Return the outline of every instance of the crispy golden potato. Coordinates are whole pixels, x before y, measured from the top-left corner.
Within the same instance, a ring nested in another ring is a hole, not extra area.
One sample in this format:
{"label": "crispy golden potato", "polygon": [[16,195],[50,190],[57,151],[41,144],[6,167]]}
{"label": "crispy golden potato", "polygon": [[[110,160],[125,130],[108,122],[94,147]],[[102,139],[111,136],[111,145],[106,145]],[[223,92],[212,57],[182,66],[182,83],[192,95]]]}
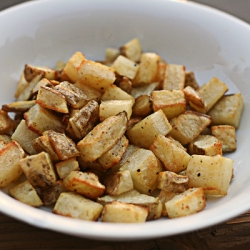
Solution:
{"label": "crispy golden potato", "polygon": [[55,168],[60,179],[62,179],[68,175],[71,171],[80,171],[79,164],[79,163],[76,159],[76,157],[73,157],[56,163]]}
{"label": "crispy golden potato", "polygon": [[165,90],[182,90],[184,89],[185,79],[185,68],[183,65],[171,64],[167,64],[165,74],[165,78],[163,82],[163,86],[162,89]]}
{"label": "crispy golden potato", "polygon": [[135,99],[135,102],[132,108],[132,115],[136,117],[137,116],[141,117],[145,117],[149,115],[153,112],[152,101],[150,96],[148,95],[141,95]]}
{"label": "crispy golden potato", "polygon": [[78,150],[79,150],[84,161],[88,162],[92,162],[94,161],[106,152],[111,149],[124,134],[126,130],[127,126],[127,116],[125,112],[122,112],[115,116],[112,116],[106,119],[101,123],[96,126],[77,144]]}
{"label": "crispy golden potato", "polygon": [[135,38],[131,40],[127,42],[127,43],[120,47],[120,53],[129,59],[135,62],[138,62],[140,59],[142,53],[142,49],[140,41],[136,38]]}

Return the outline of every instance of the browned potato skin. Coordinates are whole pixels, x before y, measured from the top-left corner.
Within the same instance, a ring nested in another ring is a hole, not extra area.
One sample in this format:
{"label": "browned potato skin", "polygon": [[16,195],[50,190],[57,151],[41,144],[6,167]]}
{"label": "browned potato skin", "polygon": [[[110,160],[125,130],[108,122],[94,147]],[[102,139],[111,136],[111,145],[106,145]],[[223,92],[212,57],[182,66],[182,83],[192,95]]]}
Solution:
{"label": "browned potato skin", "polygon": [[112,116],[106,119],[101,123],[94,127],[94,129],[89,132],[77,145],[79,151],[80,151],[82,159],[87,162],[93,162],[103,154],[112,148],[117,142],[124,134],[127,128],[127,116],[125,112],[122,112],[115,116]]}

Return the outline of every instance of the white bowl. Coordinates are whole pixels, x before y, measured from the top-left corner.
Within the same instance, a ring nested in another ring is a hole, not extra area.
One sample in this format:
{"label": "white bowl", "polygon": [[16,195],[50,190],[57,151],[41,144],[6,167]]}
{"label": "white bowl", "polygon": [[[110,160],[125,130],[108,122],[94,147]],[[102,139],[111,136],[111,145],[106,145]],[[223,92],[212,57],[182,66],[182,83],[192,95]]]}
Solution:
{"label": "white bowl", "polygon": [[143,0],[125,0],[121,1],[113,0],[53,0],[33,1],[11,8],[0,13],[0,72],[1,86],[0,99],[2,104],[12,101],[17,82],[25,63],[54,67],[58,60],[67,60],[75,51],[80,50],[90,59],[103,59],[106,47],[118,47],[134,37],[140,38],[144,51],[156,52],[164,58],[167,62],[185,65],[187,69],[195,72],[198,83],[202,84],[216,76],[229,85],[231,93],[242,91],[245,101],[245,107],[240,127],[237,133],[237,151],[227,156],[235,160],[235,176],[230,186],[228,195],[222,198],[214,199],[209,199],[206,209],[194,215],[176,219],[163,219],[142,224],[118,224],[82,221],[63,217],[53,214],[44,209],[37,209],[24,205],[0,191],[0,211],[6,214],[35,226],[78,236],[98,239],[121,240],[147,239],[157,237],[167,236],[199,229],[225,221],[244,212],[250,208],[250,183],[249,152],[250,142],[248,138],[250,131],[250,96],[250,87],[249,83],[250,75],[250,27],[245,23],[231,16],[211,8],[190,2],[186,3],[162,0],[147,1]]}

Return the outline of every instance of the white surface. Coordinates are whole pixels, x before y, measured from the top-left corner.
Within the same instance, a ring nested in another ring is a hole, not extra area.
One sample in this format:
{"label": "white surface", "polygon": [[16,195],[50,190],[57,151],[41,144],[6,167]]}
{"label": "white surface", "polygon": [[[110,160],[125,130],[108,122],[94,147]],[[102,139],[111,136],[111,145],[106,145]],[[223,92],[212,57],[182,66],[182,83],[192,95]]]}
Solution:
{"label": "white surface", "polygon": [[228,195],[222,198],[209,199],[205,210],[197,214],[183,218],[169,220],[165,219],[134,225],[114,224],[82,221],[62,217],[43,210],[26,206],[11,198],[4,193],[0,191],[0,211],[21,220],[36,226],[78,236],[92,238],[118,240],[145,239],[176,234],[198,229],[216,224],[234,217],[250,208],[250,183],[249,152],[250,142],[248,138],[250,131],[250,119],[249,115],[250,105],[250,87],[249,83],[250,75],[250,27],[245,23],[219,11],[193,3],[184,3],[161,0],[125,0],[121,1],[109,0],[88,0],[84,1],[72,0],[42,0],[20,5],[0,13],[0,72],[1,85],[0,99],[2,104],[14,100],[13,95],[18,80],[25,63],[54,66],[58,60],[67,60],[75,51],[80,50],[90,59],[103,59],[106,47],[118,47],[134,37],[138,37],[141,41],[144,51],[157,52],[169,63],[177,63],[185,65],[188,70],[193,70],[200,84],[205,83],[215,75],[230,86],[230,92],[242,91],[245,99],[245,108],[241,125],[237,135],[238,148],[236,152],[227,156],[235,160],[235,176],[230,186]]}

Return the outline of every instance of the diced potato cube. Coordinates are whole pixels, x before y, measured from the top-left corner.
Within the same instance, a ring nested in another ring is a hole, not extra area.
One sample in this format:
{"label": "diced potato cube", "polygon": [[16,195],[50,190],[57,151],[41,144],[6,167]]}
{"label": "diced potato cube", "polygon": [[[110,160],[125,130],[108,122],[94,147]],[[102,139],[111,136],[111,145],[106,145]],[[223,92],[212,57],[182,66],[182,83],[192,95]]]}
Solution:
{"label": "diced potato cube", "polygon": [[67,102],[67,104],[76,109],[81,108],[88,102],[88,99],[84,92],[73,84],[70,83],[66,81],[63,81],[58,85],[54,87],[54,89],[61,93],[65,98]]}
{"label": "diced potato cube", "polygon": [[165,78],[163,82],[163,90],[182,90],[184,89],[185,79],[185,68],[183,65],[171,64],[167,64],[166,70],[165,73]]}
{"label": "diced potato cube", "polygon": [[148,208],[148,213],[147,220],[154,220],[160,218],[162,211],[162,205],[161,201],[157,198],[148,195],[142,194],[135,190],[131,190],[131,191],[126,192],[116,196],[107,195],[102,197],[100,197],[96,200],[103,205],[104,205],[111,202],[116,201],[142,206]]}
{"label": "diced potato cube", "polygon": [[47,136],[48,135],[50,142],[53,148],[58,156],[60,160],[64,160],[74,157],[81,155],[77,148],[73,140],[66,136],[65,134],[56,132],[52,130],[49,130],[45,132]]}
{"label": "diced potato cube", "polygon": [[40,135],[45,131],[48,130],[54,130],[60,132],[64,131],[64,127],[61,121],[61,118],[49,110],[44,108],[38,104],[36,104],[25,113],[24,116],[27,125],[29,129]]}
{"label": "diced potato cube", "polygon": [[102,211],[103,207],[101,204],[85,198],[80,195],[76,194],[72,192],[63,192],[59,197],[53,210],[53,213],[69,217],[74,218],[91,221],[96,221],[99,217]]}
{"label": "diced potato cube", "polygon": [[67,102],[65,96],[60,93],[60,92],[48,87],[41,86],[37,96],[36,103],[37,103],[45,108],[47,108],[53,110],[60,113],[68,113],[69,111],[67,106]]}
{"label": "diced potato cube", "polygon": [[233,166],[234,162],[232,159],[226,158],[220,155],[213,156],[197,155],[193,155],[190,160],[186,171],[186,175],[190,178],[189,185],[191,187],[203,187],[205,194],[210,195],[226,195],[229,187],[229,185],[233,175]]}
{"label": "diced potato cube", "polygon": [[222,144],[222,152],[231,152],[235,151],[237,147],[236,134],[236,130],[234,126],[226,125],[219,125],[217,126],[213,126],[211,127],[212,133]]}
{"label": "diced potato cube", "polygon": [[164,165],[166,170],[171,171],[177,173],[181,172],[181,171],[186,169],[189,161],[191,157],[186,151],[179,147],[171,140],[163,135],[158,134],[155,138],[155,139],[150,147],[150,149],[156,156]]}
{"label": "diced potato cube", "polygon": [[135,62],[138,62],[140,59],[142,51],[141,43],[140,42],[137,38],[135,38],[129,41],[120,48],[120,53],[129,59]]}
{"label": "diced potato cube", "polygon": [[36,76],[41,75],[45,78],[49,80],[55,79],[57,75],[56,76],[56,71],[47,67],[36,67],[29,64],[26,64],[24,70],[24,76],[27,82],[29,82],[33,80]]}
{"label": "diced potato cube", "polygon": [[[71,135],[73,139],[79,140],[85,137],[94,127],[99,119],[99,105],[96,101],[92,100],[91,100],[83,107],[78,111],[74,113],[70,119],[67,127],[66,130]],[[73,130],[73,134],[72,136],[72,132]]]}
{"label": "diced potato cube", "polygon": [[194,154],[211,156],[218,155],[216,154],[222,155],[222,144],[215,136],[209,135],[199,135],[195,140],[188,145],[189,151],[190,154]]}
{"label": "diced potato cube", "polygon": [[154,113],[148,116],[136,124],[130,129],[127,132],[128,137],[131,143],[137,146],[148,149],[153,142],[157,134],[167,135],[171,130],[172,128],[167,118],[163,112],[162,110],[159,110]]}
{"label": "diced potato cube", "polygon": [[228,90],[228,86],[217,78],[218,77],[213,77],[210,81],[203,85],[197,90],[204,102],[205,106],[206,107],[201,107],[191,102],[190,103],[191,108],[199,112],[203,113],[207,113]]}
{"label": "diced potato cube", "polygon": [[31,143],[36,152],[36,153],[40,153],[44,151],[45,152],[48,154],[49,154],[50,158],[52,161],[53,162],[58,162],[60,160],[57,154],[52,146],[48,135],[47,134],[45,135],[40,136],[32,141],[32,143]]}
{"label": "diced potato cube", "polygon": [[14,140],[18,142],[25,151],[29,154],[36,154],[36,150],[33,147],[31,142],[39,136],[39,135],[28,128],[26,124],[25,120],[21,120],[21,121],[12,135],[12,140]]}
{"label": "diced potato cube", "polygon": [[34,155],[25,157],[19,161],[20,166],[24,173],[27,178],[33,187],[44,188],[46,188],[50,186],[54,183],[56,182],[56,175],[54,169],[54,167],[48,154],[44,152]]}
{"label": "diced potato cube", "polygon": [[106,188],[105,190],[106,194],[111,195],[119,195],[123,193],[127,192],[133,189],[134,189],[133,181],[129,170],[124,170],[126,171],[119,171],[114,173],[108,174],[104,177],[104,181],[103,182]]}
{"label": "diced potato cube", "polygon": [[181,90],[159,90],[157,91],[153,91],[152,94],[152,99],[153,107],[154,111],[161,109],[164,113],[168,119],[170,119],[179,115],[185,112],[186,108],[186,101],[184,96],[184,92]]}
{"label": "diced potato cube", "polygon": [[144,194],[151,194],[157,187],[158,174],[163,170],[161,163],[153,153],[152,151],[140,148],[133,153],[123,165],[120,169],[120,171],[129,170],[133,181],[134,187],[135,189]]}
{"label": "diced potato cube", "polygon": [[30,183],[28,180],[25,181],[17,185],[9,190],[10,195],[21,202],[34,207],[39,207],[43,205],[43,203],[36,191]]}
{"label": "diced potato cube", "polygon": [[132,84],[135,88],[135,86],[139,86],[152,83],[157,79],[158,75],[158,65],[160,61],[160,56],[154,53],[143,53],[141,56],[140,61],[139,68],[136,75],[132,81]]}
{"label": "diced potato cube", "polygon": [[112,167],[120,161],[127,148],[129,143],[128,139],[124,136],[123,135],[119,141],[115,144],[113,148],[106,152],[97,159],[98,163],[102,166],[102,168],[106,170]]}
{"label": "diced potato cube", "polygon": [[131,100],[108,100],[106,101],[102,101],[100,105],[99,112],[100,121],[102,121],[111,116],[117,115],[119,113],[125,111],[129,120],[132,114],[133,101]]}
{"label": "diced potato cube", "polygon": [[77,145],[78,149],[80,151],[82,159],[86,162],[92,162],[94,161],[106,152],[111,149],[124,134],[127,128],[127,124],[128,120],[125,111],[115,116],[112,116],[106,119],[101,123],[94,127]]}
{"label": "diced potato cube", "polygon": [[169,134],[172,137],[177,140],[183,145],[185,145],[193,141],[211,122],[211,118],[207,115],[191,111],[186,111],[186,112],[178,116],[171,119],[170,122],[172,129]]}
{"label": "diced potato cube", "polygon": [[105,205],[102,212],[101,219],[102,222],[123,223],[141,223],[145,222],[148,215],[148,210],[147,208],[132,204],[129,204],[117,201],[112,202]]}
{"label": "diced potato cube", "polygon": [[176,218],[185,216],[197,213],[204,209],[206,205],[206,200],[203,189],[201,188],[190,188],[184,192],[175,196],[169,201],[165,203],[166,208],[167,212],[169,218]]}
{"label": "diced potato cube", "polygon": [[0,150],[0,188],[4,188],[5,187],[10,183],[16,180],[20,177],[23,172],[19,164],[19,162],[25,155],[25,153],[21,147],[17,142],[13,141],[12,141]]}
{"label": "diced potato cube", "polygon": [[121,55],[119,55],[113,63],[112,66],[119,75],[128,77],[130,79],[134,79],[135,76],[139,68],[139,65],[133,61]]}
{"label": "diced potato cube", "polygon": [[163,171],[165,172],[160,172],[158,176],[158,188],[165,191],[175,193],[181,193],[185,191],[188,187],[189,178],[187,176],[179,175],[173,172],[169,171]]}
{"label": "diced potato cube", "polygon": [[78,51],[74,53],[68,61],[63,70],[63,75],[64,75],[73,83],[77,81],[78,79],[78,68],[80,65],[82,61],[86,59],[84,55],[80,52]]}
{"label": "diced potato cube", "polygon": [[134,104],[135,98],[120,88],[113,84],[106,89],[102,97],[102,101],[113,100],[132,100]]}
{"label": "diced potato cube", "polygon": [[199,93],[199,92],[192,88],[193,87],[188,86],[186,87],[185,87],[183,91],[184,91],[185,97],[188,103],[192,103],[199,107],[204,109],[205,107],[205,103],[203,99]]}
{"label": "diced potato cube", "polygon": [[78,69],[78,76],[79,80],[85,84],[94,88],[104,93],[104,92],[110,85],[114,83],[115,79],[115,74],[113,69],[100,63],[89,60],[83,60],[80,65]]}
{"label": "diced potato cube", "polygon": [[92,199],[96,199],[101,196],[102,196],[105,190],[105,186],[100,183],[98,176],[91,172],[90,172],[71,171],[63,180],[64,186],[71,191],[77,192],[78,193],[88,198]]}
{"label": "diced potato cube", "polygon": [[214,106],[209,112],[208,114],[211,116],[212,120],[212,125],[229,125],[233,126],[237,129],[240,125],[240,121],[244,106],[244,101],[243,97],[241,93],[235,93],[237,94],[227,95],[223,96]]}
{"label": "diced potato cube", "polygon": [[78,160],[77,162],[76,157],[72,157],[72,158],[62,161],[59,162],[55,164],[55,167],[60,178],[61,179],[62,179],[68,175],[71,171],[78,171],[80,170]]}

